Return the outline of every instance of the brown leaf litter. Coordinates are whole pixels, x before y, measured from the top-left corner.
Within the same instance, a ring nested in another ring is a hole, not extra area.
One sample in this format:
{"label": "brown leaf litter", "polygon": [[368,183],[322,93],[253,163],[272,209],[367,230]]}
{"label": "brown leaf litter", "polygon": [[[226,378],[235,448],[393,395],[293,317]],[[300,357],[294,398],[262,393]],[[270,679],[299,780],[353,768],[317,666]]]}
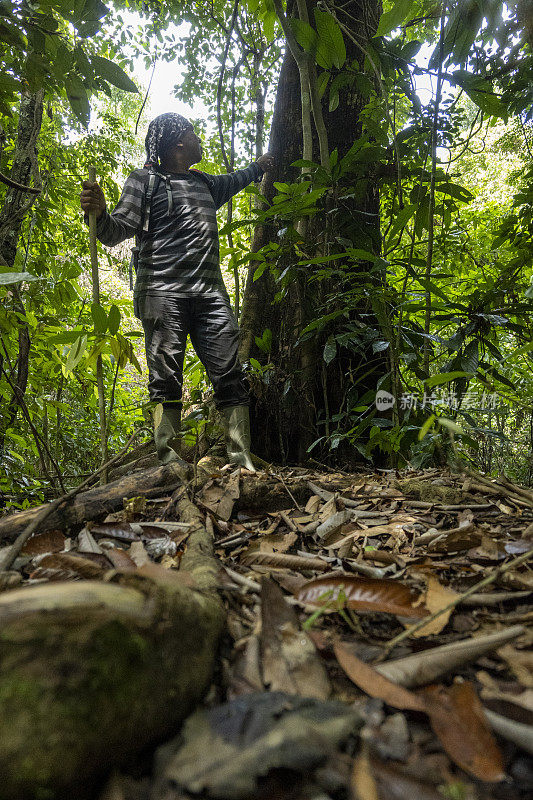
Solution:
{"label": "brown leaf litter", "polygon": [[[249,475],[238,470],[213,472],[192,497],[214,533],[221,570],[220,589],[227,605],[228,635],[216,688],[206,704],[215,733],[208,734],[205,719],[187,730],[190,753],[202,742],[219,747],[236,761],[233,769],[218,763],[214,752],[205,778],[179,755],[171,762],[160,757],[153,782],[114,775],[100,800],[175,800],[200,787],[206,797],[229,798],[231,779],[250,797],[360,799],[464,798],[468,800],[524,800],[532,795],[533,773],[527,728],[533,724],[532,606],[533,492],[508,481],[474,474],[460,476],[436,469],[410,473],[335,474],[295,468]],[[159,493],[103,520],[88,520],[82,529],[39,531],[25,544],[11,571],[3,574],[0,588],[55,581],[103,578],[154,563],[178,571],[190,528],[175,517],[175,497]],[[282,710],[292,705],[288,698],[313,698],[313,710],[295,705],[288,718],[256,738],[269,754],[265,764],[245,746],[246,736],[231,743],[214,722],[219,704],[231,718],[246,698],[248,714],[256,720],[263,697],[269,694]],[[336,737],[317,759],[317,750],[291,733],[297,720],[317,718],[317,732],[329,714],[339,720]],[[275,734],[309,761],[309,769],[297,770],[297,759],[283,758],[273,744]],[[346,716],[335,717],[335,706],[357,712],[360,724],[346,728]],[[162,776],[171,775],[175,789],[158,790]]]}

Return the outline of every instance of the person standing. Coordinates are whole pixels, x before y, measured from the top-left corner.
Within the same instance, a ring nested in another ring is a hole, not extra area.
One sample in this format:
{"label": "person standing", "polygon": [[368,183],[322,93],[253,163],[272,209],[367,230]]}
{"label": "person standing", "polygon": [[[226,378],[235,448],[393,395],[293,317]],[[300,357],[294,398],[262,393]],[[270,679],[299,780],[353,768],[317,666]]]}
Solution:
{"label": "person standing", "polygon": [[221,274],[216,210],[273,166],[273,157],[267,153],[245,169],[222,175],[210,175],[190,168],[202,159],[202,147],[190,121],[175,112],[157,116],[150,124],[145,142],[147,161],[144,168],[132,172],[126,180],[119,202],[111,214],[107,210],[104,194],[98,183],[84,182],[81,197],[82,210],[97,216],[97,237],[104,245],[113,246],[131,237],[136,236],[137,265],[134,299],[135,314],[143,323],[149,379],[148,387],[151,401],[157,404],[154,416],[154,437],[159,460],[163,465],[179,458],[179,435],[182,403],[183,361],[188,334],[213,386],[215,404],[223,419],[228,461],[254,471],[250,452],[249,397],[242,369],[238,359],[238,327]]}

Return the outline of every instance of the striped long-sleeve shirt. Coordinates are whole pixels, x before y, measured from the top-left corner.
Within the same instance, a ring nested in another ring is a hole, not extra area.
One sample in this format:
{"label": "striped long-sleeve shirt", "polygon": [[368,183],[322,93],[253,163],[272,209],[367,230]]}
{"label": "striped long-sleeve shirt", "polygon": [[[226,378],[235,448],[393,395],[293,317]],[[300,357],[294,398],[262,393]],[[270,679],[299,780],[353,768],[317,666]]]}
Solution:
{"label": "striped long-sleeve shirt", "polygon": [[213,176],[195,171],[159,175],[159,182],[152,196],[148,231],[142,231],[143,219],[143,204],[149,173],[147,169],[134,170],[127,179],[117,206],[111,213],[105,211],[97,221],[97,236],[104,245],[112,246],[136,235],[141,235],[135,293],[136,297],[149,293],[185,295],[226,291],[220,268],[218,230],[215,211],[242,189],[262,176],[263,171],[257,163],[247,168],[230,174]]}

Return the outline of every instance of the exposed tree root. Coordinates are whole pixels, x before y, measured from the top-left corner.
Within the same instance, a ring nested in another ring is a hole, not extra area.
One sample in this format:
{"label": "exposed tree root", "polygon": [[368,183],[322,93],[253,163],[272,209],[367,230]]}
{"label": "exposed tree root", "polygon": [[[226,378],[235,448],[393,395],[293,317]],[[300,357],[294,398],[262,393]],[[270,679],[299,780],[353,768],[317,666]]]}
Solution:
{"label": "exposed tree root", "polygon": [[47,790],[56,796],[81,797],[96,778],[142,749],[175,733],[179,724],[200,701],[210,684],[226,615],[215,588],[217,566],[212,554],[212,539],[204,527],[200,514],[185,497],[179,502],[182,518],[194,524],[179,574],[153,565],[133,576],[115,576],[116,583],[83,582],[47,585],[11,591],[0,597],[1,646],[0,651],[0,762],[2,766],[2,797],[8,800],[46,796]]}

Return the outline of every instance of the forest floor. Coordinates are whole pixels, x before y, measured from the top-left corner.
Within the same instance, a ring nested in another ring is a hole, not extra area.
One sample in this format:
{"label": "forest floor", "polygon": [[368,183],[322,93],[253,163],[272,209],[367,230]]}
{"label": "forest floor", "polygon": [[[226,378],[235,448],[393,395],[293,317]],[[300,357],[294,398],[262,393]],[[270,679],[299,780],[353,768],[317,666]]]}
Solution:
{"label": "forest floor", "polygon": [[[533,793],[533,569],[533,492],[506,481],[436,470],[347,474],[286,467],[254,474],[227,468],[211,472],[198,491],[188,494],[212,534],[219,567],[218,584],[226,612],[227,624],[213,685],[201,707],[187,721],[178,737],[154,754],[153,750],[114,774],[94,796],[100,800],[179,800],[190,796],[235,800],[272,798],[301,800],[527,800]],[[191,526],[178,518],[176,502],[179,492],[164,487],[126,501],[120,510],[69,529],[36,532],[5,575],[3,591],[55,581],[105,580],[111,569],[131,574],[152,560],[171,571],[179,571]]]}

